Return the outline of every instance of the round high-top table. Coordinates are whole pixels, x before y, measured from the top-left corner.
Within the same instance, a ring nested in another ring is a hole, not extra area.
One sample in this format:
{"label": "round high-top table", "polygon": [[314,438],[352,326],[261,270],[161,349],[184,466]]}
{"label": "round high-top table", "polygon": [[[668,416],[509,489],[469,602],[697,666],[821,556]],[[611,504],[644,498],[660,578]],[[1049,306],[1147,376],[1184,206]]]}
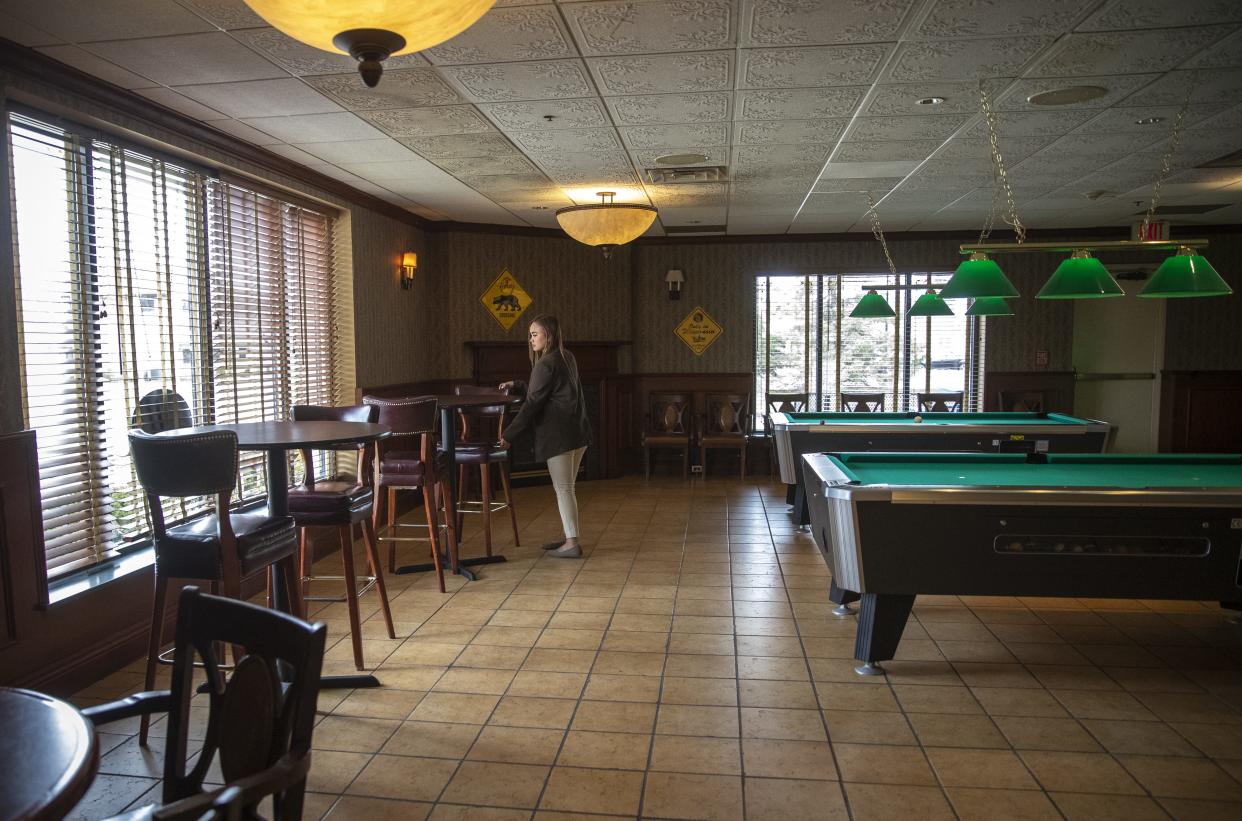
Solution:
{"label": "round high-top table", "polygon": [[0,688],[0,724],[8,740],[0,746],[0,819],[59,819],[65,817],[88,790],[98,769],[98,741],[93,725],[72,705],[47,695],[23,689]]}
{"label": "round high-top table", "polygon": [[[458,498],[458,473],[455,460],[457,429],[455,416],[458,411],[473,408],[495,406],[511,406],[521,403],[521,397],[496,391],[489,394],[433,394],[438,404],[440,415],[440,448],[447,456],[451,467],[449,473],[449,486],[455,504]],[[469,568],[477,565],[506,562],[504,555],[492,555],[460,559],[456,572],[472,582],[477,577]],[[432,563],[420,563],[398,567],[396,573],[401,574],[423,572],[435,569]],[[459,513],[456,524],[459,541],[464,517]],[[441,563],[448,564],[447,559]]]}
{"label": "round high-top table", "polygon": [[[228,430],[237,434],[239,450],[265,451],[268,496],[267,509],[270,516],[288,516],[288,451],[306,448],[326,448],[367,443],[391,436],[390,428],[379,424],[333,421],[271,421],[262,422],[208,425],[165,431],[158,435],[175,436]],[[321,676],[320,689],[379,687],[379,681],[372,675]],[[269,571],[272,586],[273,606],[288,613],[289,599],[281,575],[273,566]]]}

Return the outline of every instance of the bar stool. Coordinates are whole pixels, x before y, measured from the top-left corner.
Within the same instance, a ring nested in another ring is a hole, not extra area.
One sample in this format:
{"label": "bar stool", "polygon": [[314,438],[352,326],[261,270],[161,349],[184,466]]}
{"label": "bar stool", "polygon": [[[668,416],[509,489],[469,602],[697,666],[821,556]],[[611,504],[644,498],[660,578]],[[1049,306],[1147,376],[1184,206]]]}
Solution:
{"label": "bar stool", "polygon": [[[520,546],[515,510],[513,506],[509,474],[509,450],[500,446],[506,409],[504,404],[459,410],[460,430],[455,452],[455,460],[459,474],[458,489],[461,496],[465,495],[467,467],[478,465],[480,481],[480,500],[458,499],[456,505],[458,517],[466,513],[482,514],[486,556],[492,556],[491,514],[508,508],[516,546]],[[504,502],[492,501],[492,486],[491,465],[497,465],[504,496]],[[461,396],[495,393],[495,388],[467,385],[457,385],[454,394]]]}
{"label": "bar stool", "polygon": [[[393,436],[376,442],[375,489],[380,496],[374,507],[373,520],[378,540],[389,543],[388,565],[395,572],[396,543],[406,541],[429,542],[440,591],[445,592],[441,551],[443,540],[447,538],[452,570],[456,571],[458,564],[458,537],[456,525],[455,500],[449,486],[451,463],[436,447],[435,433],[439,415],[438,400],[430,396],[388,399],[366,395],[364,404],[378,408],[378,422],[390,428]],[[396,494],[398,490],[422,490],[426,525],[396,522]],[[427,537],[397,535],[408,528],[427,528]],[[382,506],[386,507],[386,524],[382,530],[379,525]]]}
{"label": "bar stool", "polygon": [[[134,469],[146,494],[156,560],[154,570],[155,588],[145,676],[145,690],[153,689],[161,644],[167,588],[170,579],[208,581],[211,590],[241,600],[241,579],[275,565],[289,591],[289,612],[295,616],[302,616],[301,590],[294,560],[298,540],[292,517],[271,517],[265,512],[246,514],[228,512],[238,467],[237,436],[230,431],[190,434],[173,437],[151,435],[140,430],[130,430],[128,436]],[[215,514],[199,516],[167,528],[161,497],[179,498],[215,495]],[[150,718],[144,715],[140,723],[139,744],[146,746]]]}
{"label": "bar stool", "polygon": [[[369,476],[371,456],[366,444],[331,449],[337,453],[353,452],[358,459],[356,476],[342,473],[323,479],[316,479],[311,448],[303,448],[301,452],[305,466],[304,483],[289,490],[289,511],[300,531],[300,574],[304,601],[347,601],[355,665],[358,670],[364,669],[363,648],[358,599],[373,588],[377,589],[389,638],[396,638],[372,523],[374,493]],[[337,528],[344,576],[314,576],[309,573],[314,557],[307,540],[308,527],[325,526]],[[292,421],[335,421],[374,423],[379,415],[377,408],[364,405],[345,407],[293,406]],[[309,583],[314,580],[335,580],[344,582],[344,598],[307,595]],[[355,524],[361,529],[370,576],[356,577],[353,553],[354,531]]]}

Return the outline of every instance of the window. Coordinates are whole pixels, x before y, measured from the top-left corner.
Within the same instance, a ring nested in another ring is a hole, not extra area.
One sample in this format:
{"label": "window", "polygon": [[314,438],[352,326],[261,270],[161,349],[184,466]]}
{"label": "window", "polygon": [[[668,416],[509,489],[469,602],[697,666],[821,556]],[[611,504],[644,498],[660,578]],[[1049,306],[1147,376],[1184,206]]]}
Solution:
{"label": "window", "polygon": [[[982,409],[983,319],[961,315],[961,310],[948,317],[908,317],[905,312],[925,288],[941,286],[951,274],[844,274],[757,276],[755,292],[756,320],[755,409],[765,411],[769,393],[808,393],[812,410],[840,411],[842,393],[872,393],[884,395],[885,410],[916,410],[918,393],[963,391],[965,411]],[[898,314],[890,319],[850,319],[849,314],[871,286],[879,289]]]}
{"label": "window", "polygon": [[[48,571],[50,578],[113,556],[148,536],[144,497],[130,462],[126,432],[155,407],[164,414],[166,426],[284,418],[291,403],[333,404],[336,339],[331,215],[211,178],[204,171],[73,124],[49,122],[30,113],[9,114],[24,419],[37,433]],[[264,494],[261,456],[245,459],[237,496],[250,500]],[[176,522],[205,511],[209,500],[165,501],[165,517]]]}

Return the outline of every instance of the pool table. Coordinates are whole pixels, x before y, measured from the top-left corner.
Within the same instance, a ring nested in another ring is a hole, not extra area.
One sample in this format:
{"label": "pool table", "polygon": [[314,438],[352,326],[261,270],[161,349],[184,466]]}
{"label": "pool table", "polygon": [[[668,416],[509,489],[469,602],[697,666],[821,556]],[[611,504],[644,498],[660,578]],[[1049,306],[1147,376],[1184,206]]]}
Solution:
{"label": "pool table", "polygon": [[881,673],[877,662],[893,658],[916,594],[1098,597],[1209,600],[1242,610],[1242,455],[838,453],[802,457],[814,537],[832,572],[834,601],[860,600],[855,650],[861,675]]}
{"label": "pool table", "polygon": [[774,413],[770,416],[782,482],[796,487],[792,500],[800,526],[810,524],[799,460],[805,453],[881,451],[913,452],[1035,452],[1100,453],[1107,449],[1112,429],[1109,423],[1057,413],[1024,412],[888,413],[809,412],[803,413]]}

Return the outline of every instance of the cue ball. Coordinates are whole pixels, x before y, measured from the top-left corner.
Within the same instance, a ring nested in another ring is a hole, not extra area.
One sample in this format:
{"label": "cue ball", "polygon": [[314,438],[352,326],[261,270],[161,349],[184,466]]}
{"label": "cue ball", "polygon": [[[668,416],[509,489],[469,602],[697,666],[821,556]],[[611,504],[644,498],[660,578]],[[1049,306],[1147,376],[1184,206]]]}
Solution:
{"label": "cue ball", "polygon": [[922,423],[923,419],[921,415],[917,415],[912,419],[916,423]]}

